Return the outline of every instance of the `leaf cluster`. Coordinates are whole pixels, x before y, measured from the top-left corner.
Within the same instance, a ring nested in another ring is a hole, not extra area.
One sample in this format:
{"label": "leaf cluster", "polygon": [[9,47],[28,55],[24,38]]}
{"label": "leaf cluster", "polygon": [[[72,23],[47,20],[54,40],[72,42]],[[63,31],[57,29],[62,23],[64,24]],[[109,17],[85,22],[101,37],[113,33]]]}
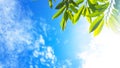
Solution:
{"label": "leaf cluster", "polygon": [[[57,11],[53,16],[52,19],[54,19],[60,16],[61,15],[62,15],[62,19],[60,23],[60,25],[63,31],[66,27],[67,21],[69,20],[74,24],[76,24],[80,18],[82,16],[86,18],[86,19],[90,24],[89,30],[90,34],[92,31],[94,34],[94,36],[98,35],[101,31],[104,25],[105,21],[105,11],[109,9],[111,9],[110,6],[111,5],[109,1],[110,0],[60,0],[62,1],[58,3],[55,8]],[[49,5],[52,9],[52,0],[47,0],[49,1]],[[112,18],[110,17],[109,17],[110,19]]]}

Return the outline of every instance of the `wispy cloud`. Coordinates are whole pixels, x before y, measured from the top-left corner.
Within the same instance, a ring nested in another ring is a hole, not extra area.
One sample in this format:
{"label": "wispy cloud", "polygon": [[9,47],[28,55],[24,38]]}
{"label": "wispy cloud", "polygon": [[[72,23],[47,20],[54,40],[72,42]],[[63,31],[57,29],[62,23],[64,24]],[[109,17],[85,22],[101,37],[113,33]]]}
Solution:
{"label": "wispy cloud", "polygon": [[[54,52],[51,46],[45,46],[45,41],[42,35],[38,36],[37,37],[39,38],[34,38],[34,31],[31,31],[35,28],[32,23],[35,22],[30,18],[31,12],[30,14],[26,14],[26,10],[25,12],[22,8],[21,10],[21,4],[20,6],[19,1],[15,0],[0,0],[0,39],[1,37],[0,44],[0,53],[1,57],[0,58],[0,67],[3,68],[21,68],[26,67],[24,68],[30,67],[32,67],[31,68],[35,66],[35,67],[39,67],[41,66],[37,64],[39,64],[47,66],[50,66],[54,64],[56,59]],[[33,63],[31,62],[35,59],[37,58],[37,61],[39,61],[39,63]],[[45,26],[43,30],[46,32]],[[31,56],[33,57],[29,58],[27,58]],[[30,65],[27,65],[28,63]],[[29,13],[28,11],[27,13]],[[27,64],[25,64],[26,62]]]}
{"label": "wispy cloud", "polygon": [[[39,62],[41,65],[49,67],[50,65],[50,67],[55,65],[56,59],[55,54],[54,56],[54,52],[52,48],[52,47],[49,46],[45,46],[45,40],[44,40],[42,35],[40,35],[39,39],[35,41],[35,46],[34,44],[35,47],[33,53],[34,58],[33,56],[32,59],[37,58],[38,58],[40,62]],[[34,63],[33,66],[35,65]],[[33,59],[33,61],[34,61],[34,60]],[[39,65],[38,64],[38,66],[39,66]]]}
{"label": "wispy cloud", "polygon": [[19,1],[15,0],[0,0],[0,57],[0,68],[42,68],[42,66],[47,67],[61,68],[70,67],[72,64],[70,60],[66,60],[61,63],[58,60],[57,62],[57,58],[54,53],[54,49],[50,46],[46,45],[46,43],[44,37],[45,35],[46,37],[48,36],[47,34],[49,29],[49,25],[45,24],[46,23],[38,22],[40,23],[39,27],[41,28],[40,31],[44,32],[44,36],[42,33],[37,32],[38,29],[36,28],[35,23],[32,22],[36,22],[30,18],[32,13],[31,11],[25,11],[20,4]]}

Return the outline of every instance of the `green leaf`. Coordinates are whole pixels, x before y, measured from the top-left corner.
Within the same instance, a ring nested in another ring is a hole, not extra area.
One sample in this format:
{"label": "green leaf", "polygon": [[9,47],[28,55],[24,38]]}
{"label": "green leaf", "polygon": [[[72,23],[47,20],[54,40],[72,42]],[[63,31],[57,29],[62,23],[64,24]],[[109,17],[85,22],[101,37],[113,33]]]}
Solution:
{"label": "green leaf", "polygon": [[53,5],[52,3],[52,0],[47,0],[49,1],[49,5],[51,9]]}
{"label": "green leaf", "polygon": [[100,2],[104,2],[109,0],[97,0]]}
{"label": "green leaf", "polygon": [[[90,8],[87,7],[86,10],[86,14],[84,15],[88,15],[92,12],[90,12]],[[86,16],[86,18],[90,24],[92,21],[91,17]]]}
{"label": "green leaf", "polygon": [[78,7],[78,4],[72,0],[70,0],[70,3],[74,5],[76,7]]}
{"label": "green leaf", "polygon": [[68,10],[67,11],[68,17],[72,22],[72,24],[74,20],[73,16],[72,11]]}
{"label": "green leaf", "polygon": [[101,5],[95,5],[95,8],[99,10],[106,10],[104,9],[108,8],[109,4],[109,2],[106,3]]}
{"label": "green leaf", "polygon": [[77,0],[76,3],[78,5],[83,2],[85,1],[83,0]]}
{"label": "green leaf", "polygon": [[82,13],[84,6],[80,7],[80,8],[76,14],[74,16],[74,22],[72,23],[76,24],[76,23],[79,19]]}
{"label": "green leaf", "polygon": [[70,5],[70,8],[73,12],[77,13],[78,12],[77,8],[74,8],[76,7],[71,4]]}
{"label": "green leaf", "polygon": [[96,10],[95,5],[99,4],[98,3],[97,0],[87,0],[89,7],[89,9],[90,7],[93,12]]}
{"label": "green leaf", "polygon": [[64,16],[62,18],[60,25],[63,31],[65,30],[63,29],[65,29],[68,18],[67,10],[66,12],[65,10]]}
{"label": "green leaf", "polygon": [[86,14],[86,7],[84,7],[82,13],[83,16],[87,15]]}
{"label": "green leaf", "polygon": [[119,31],[120,27],[119,18],[115,18],[117,17],[113,15],[115,14],[111,14],[111,15],[108,21],[108,24],[114,32],[119,32],[120,30]]}
{"label": "green leaf", "polygon": [[97,2],[97,0],[87,0],[92,4],[96,4]]}
{"label": "green leaf", "polygon": [[64,30],[66,26],[66,22],[63,16],[60,24],[60,25],[62,29],[63,30]]}
{"label": "green leaf", "polygon": [[55,8],[55,9],[59,9],[63,7],[65,3],[64,2],[64,1],[60,2]]}
{"label": "green leaf", "polygon": [[53,16],[52,19],[54,19],[61,15],[63,12],[65,8],[65,6],[64,6],[56,12]]}
{"label": "green leaf", "polygon": [[91,23],[89,30],[89,32],[92,32],[98,27],[102,20],[104,16],[103,13],[102,15],[97,17],[93,22],[94,23]]}
{"label": "green leaf", "polygon": [[105,11],[96,11],[92,13],[85,16],[91,17],[95,17],[100,15]]}
{"label": "green leaf", "polygon": [[103,19],[100,23],[100,25],[96,28],[94,32],[94,36],[97,36],[102,30],[104,24],[104,20]]}

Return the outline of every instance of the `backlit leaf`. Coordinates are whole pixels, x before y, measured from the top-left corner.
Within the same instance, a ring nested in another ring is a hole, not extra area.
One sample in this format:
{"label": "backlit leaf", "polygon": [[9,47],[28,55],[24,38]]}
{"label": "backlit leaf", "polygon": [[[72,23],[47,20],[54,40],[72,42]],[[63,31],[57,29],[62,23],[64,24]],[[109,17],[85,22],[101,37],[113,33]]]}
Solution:
{"label": "backlit leaf", "polygon": [[64,6],[64,2],[63,1],[59,3],[55,8],[55,9],[59,9],[63,7]]}
{"label": "backlit leaf", "polygon": [[64,6],[56,12],[53,16],[52,19],[54,19],[61,15],[63,12],[65,8],[65,6]]}
{"label": "backlit leaf", "polygon": [[99,10],[104,10],[109,6],[109,2],[106,3],[101,5],[95,5],[95,8]]}
{"label": "backlit leaf", "polygon": [[89,30],[89,32],[93,32],[99,25],[103,19],[104,15],[102,13],[102,15],[97,17],[93,22],[94,23],[91,23]]}
{"label": "backlit leaf", "polygon": [[71,5],[72,4],[76,7],[78,7],[78,4],[72,0],[69,1],[71,1]]}
{"label": "backlit leaf", "polygon": [[95,1],[97,0],[87,0],[89,7],[89,9],[90,7],[93,12],[96,10],[95,5],[97,5],[99,3]]}
{"label": "backlit leaf", "polygon": [[100,15],[105,11],[96,11],[92,13],[85,16],[91,17],[95,17]]}
{"label": "backlit leaf", "polygon": [[84,7],[82,13],[83,16],[87,15],[86,14],[86,7]]}
{"label": "backlit leaf", "polygon": [[72,22],[72,24],[74,20],[72,19],[74,19],[73,16],[72,11],[69,10],[67,11],[68,17]]}
{"label": "backlit leaf", "polygon": [[[87,7],[86,10],[86,15],[89,15],[90,13],[90,8]],[[86,18],[90,24],[92,21],[91,17],[86,16]]]}
{"label": "backlit leaf", "polygon": [[92,4],[96,4],[97,2],[97,0],[90,0],[88,1]]}
{"label": "backlit leaf", "polygon": [[83,2],[85,1],[83,0],[77,0],[76,3],[78,5]]}
{"label": "backlit leaf", "polygon": [[52,0],[47,0],[49,1],[49,5],[51,9],[53,5],[52,3]]}
{"label": "backlit leaf", "polygon": [[120,27],[119,18],[117,18],[113,15],[115,14],[111,14],[110,18],[108,22],[108,24],[113,31],[115,32],[119,32],[120,30],[119,31]]}
{"label": "backlit leaf", "polygon": [[95,30],[94,32],[94,36],[97,36],[102,30],[104,24],[104,20],[102,20],[99,25]]}
{"label": "backlit leaf", "polygon": [[76,7],[71,4],[70,5],[70,8],[73,12],[77,13],[78,12],[77,8],[74,8]]}
{"label": "backlit leaf", "polygon": [[60,24],[60,25],[63,31],[65,29],[68,18],[68,15],[66,10],[62,18],[62,20]]}
{"label": "backlit leaf", "polygon": [[80,7],[80,8],[76,14],[74,16],[74,24],[76,24],[76,23],[79,19],[82,13],[84,6]]}

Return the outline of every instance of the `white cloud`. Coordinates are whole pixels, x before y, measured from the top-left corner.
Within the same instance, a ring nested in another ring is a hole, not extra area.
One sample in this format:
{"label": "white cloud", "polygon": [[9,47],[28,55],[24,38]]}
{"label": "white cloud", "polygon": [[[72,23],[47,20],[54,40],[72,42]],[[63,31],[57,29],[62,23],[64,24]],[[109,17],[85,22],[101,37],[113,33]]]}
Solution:
{"label": "white cloud", "polygon": [[50,67],[55,65],[56,61],[56,56],[54,55],[54,51],[51,46],[45,46],[45,41],[42,35],[39,36],[41,37],[37,38],[39,39],[35,41],[35,45],[34,46],[36,47],[32,48],[34,49],[33,54],[33,57],[34,55],[33,59],[34,57],[39,59],[41,64],[49,67],[50,65]]}
{"label": "white cloud", "polygon": [[[8,68],[17,68],[18,64],[18,62],[22,62],[18,60],[19,55],[18,54],[23,52],[24,51],[28,49],[33,50],[34,50],[33,53],[33,58],[32,56],[31,60],[34,58],[39,58],[40,63],[42,63],[48,66],[51,65],[53,65],[55,63],[56,59],[55,54],[54,56],[54,52],[52,48],[53,47],[47,46],[45,45],[45,41],[42,35],[40,33],[40,35],[37,40],[33,38],[32,32],[31,29],[35,28],[32,25],[33,21],[29,18],[29,14],[24,13],[24,11],[21,7],[18,1],[16,0],[0,0],[0,36],[1,40],[0,43],[0,47],[4,46],[6,49],[7,50],[3,49],[5,50],[1,53],[4,55],[3,53],[8,52],[6,53],[10,55],[10,57],[8,56],[5,57],[3,61],[0,60],[1,62],[0,67],[2,67],[1,63],[2,65],[2,62],[4,67],[5,66]],[[46,26],[47,24],[43,26],[43,30],[47,36],[46,29],[47,31]],[[30,65],[31,68],[33,67],[32,62]],[[8,60],[4,62],[3,64],[3,62],[4,60]],[[1,42],[5,44],[4,45],[2,44],[1,43]],[[13,59],[13,56],[17,56],[15,57]],[[33,66],[37,67],[36,65]],[[30,61],[28,60],[27,60],[28,62]],[[11,64],[9,63],[12,62]],[[31,16],[31,13],[30,14]]]}
{"label": "white cloud", "polygon": [[65,61],[70,67],[72,64],[72,62],[70,60],[66,59]]}
{"label": "white cloud", "polygon": [[39,40],[41,44],[45,45],[45,42],[41,34],[40,36],[40,40]]}
{"label": "white cloud", "polygon": [[119,43],[120,38],[120,34],[117,34],[110,30],[111,29],[105,28],[104,28],[102,32],[99,36],[95,37],[93,37],[87,49],[81,53],[79,54],[78,54],[81,59],[83,59],[82,68],[120,68],[119,62],[120,64],[120,57],[119,59],[120,55],[120,52],[119,54],[120,50],[120,41]]}
{"label": "white cloud", "polygon": [[[56,56],[55,56],[53,48],[50,46],[46,46],[45,41],[42,34],[37,34],[37,39],[35,38],[33,38],[32,31],[35,27],[33,27],[33,19],[32,21],[29,17],[30,14],[31,16],[31,11],[30,13],[21,9],[21,7],[19,3],[19,1],[15,0],[0,0],[0,49],[2,49],[4,50],[0,50],[0,55],[1,53],[4,58],[3,60],[0,60],[1,64],[0,63],[0,68],[20,68],[17,66],[27,65],[25,63],[29,62],[30,64],[29,66],[30,68],[37,67],[35,68],[39,67],[39,64],[40,63],[49,67],[54,67],[58,64],[56,64],[57,60]],[[49,30],[49,26],[47,26],[47,24],[40,23],[41,28],[45,35],[46,37],[47,35],[47,31]],[[64,67],[65,66],[70,66],[72,63],[69,61],[67,59],[63,65],[61,63],[60,65]],[[28,55],[26,50],[33,50],[32,53],[33,51],[32,58],[30,54],[29,58],[30,56],[30,61],[28,58]],[[32,63],[32,61],[36,61],[35,60],[33,60],[37,58],[39,62]],[[22,57],[22,62],[18,59]],[[27,56],[27,59],[24,59],[23,61],[24,56],[26,58]],[[27,12],[29,14],[27,14],[23,12]],[[24,64],[18,64],[20,63],[22,63]],[[22,56],[21,54],[22,52]],[[9,55],[6,55],[7,54]],[[59,64],[59,61],[58,62]]]}
{"label": "white cloud", "polygon": [[[20,53],[22,49],[23,50],[24,47],[23,44],[27,44],[27,45],[31,44],[31,34],[27,32],[33,27],[30,26],[31,20],[32,19],[27,18],[26,15],[22,16],[22,14],[24,11],[24,9],[22,13],[21,10],[19,3],[15,0],[1,0],[0,5],[0,36],[4,37],[1,39],[5,41],[4,42],[6,46],[7,47],[9,48],[7,49],[12,51],[16,49],[17,48],[19,49],[17,49]],[[19,44],[20,50],[17,45],[16,47],[16,44],[18,44]],[[25,18],[22,18],[23,17]]]}

